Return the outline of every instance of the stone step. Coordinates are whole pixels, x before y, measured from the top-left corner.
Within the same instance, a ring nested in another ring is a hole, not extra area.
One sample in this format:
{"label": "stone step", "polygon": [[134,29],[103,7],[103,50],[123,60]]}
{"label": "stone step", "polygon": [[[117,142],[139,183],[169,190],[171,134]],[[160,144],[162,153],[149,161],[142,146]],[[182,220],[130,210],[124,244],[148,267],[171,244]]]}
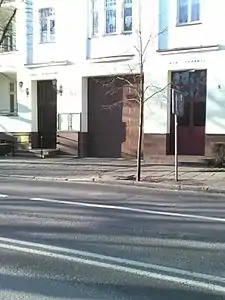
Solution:
{"label": "stone step", "polygon": [[47,158],[54,157],[58,155],[59,154],[59,150],[57,149],[23,149],[19,149],[21,150],[16,150],[14,156],[19,157],[32,157]]}

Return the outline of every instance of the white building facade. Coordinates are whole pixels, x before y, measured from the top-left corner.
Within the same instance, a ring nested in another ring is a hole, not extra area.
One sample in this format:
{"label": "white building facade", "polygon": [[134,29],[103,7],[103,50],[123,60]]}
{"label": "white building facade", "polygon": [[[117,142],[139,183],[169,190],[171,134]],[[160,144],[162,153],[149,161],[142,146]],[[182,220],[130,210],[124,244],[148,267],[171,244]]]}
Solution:
{"label": "white building facade", "polygon": [[[220,31],[223,22],[222,13],[225,3],[221,0],[216,0],[219,5],[213,5],[211,1],[195,0],[79,0],[79,5],[73,0],[28,0],[24,1],[16,0],[13,4],[17,7],[16,22],[16,45],[0,54],[1,59],[0,70],[1,99],[0,104],[0,132],[4,135],[16,136],[19,144],[29,148],[40,148],[59,149],[63,152],[82,156],[111,157],[132,156],[136,155],[139,120],[139,107],[136,101],[128,101],[130,93],[128,80],[124,80],[127,75],[131,84],[135,74],[139,74],[140,42],[138,34],[141,28],[141,40],[144,48],[148,44],[144,53],[144,68],[145,94],[143,155],[147,158],[156,155],[173,154],[173,119],[171,113],[170,89],[173,82],[184,90],[186,99],[185,114],[179,121],[179,154],[190,155],[210,155],[210,146],[212,141],[222,141],[225,137],[225,109],[223,101],[223,91],[225,91],[225,78],[223,74],[224,54],[224,39]],[[122,79],[125,85],[119,90],[108,83],[115,76]]]}

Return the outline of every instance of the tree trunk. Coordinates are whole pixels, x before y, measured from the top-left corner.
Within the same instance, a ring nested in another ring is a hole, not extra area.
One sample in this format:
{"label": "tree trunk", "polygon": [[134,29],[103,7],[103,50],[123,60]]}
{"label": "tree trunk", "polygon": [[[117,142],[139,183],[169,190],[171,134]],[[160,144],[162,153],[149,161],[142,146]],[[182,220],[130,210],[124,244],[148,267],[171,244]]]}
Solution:
{"label": "tree trunk", "polygon": [[141,166],[142,152],[142,148],[143,130],[143,125],[144,107],[144,101],[141,100],[140,107],[139,124],[139,130],[138,143],[137,156],[137,160],[136,181],[140,181],[141,179]]}

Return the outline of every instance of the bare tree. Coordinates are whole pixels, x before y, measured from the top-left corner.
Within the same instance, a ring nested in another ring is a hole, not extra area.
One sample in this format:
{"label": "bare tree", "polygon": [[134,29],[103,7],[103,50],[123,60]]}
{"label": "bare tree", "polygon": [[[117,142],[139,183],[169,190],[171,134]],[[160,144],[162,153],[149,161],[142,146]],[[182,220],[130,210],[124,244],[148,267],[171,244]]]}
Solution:
{"label": "bare tree", "polygon": [[0,0],[0,46],[4,45],[5,42],[7,46],[8,44],[7,38],[13,38],[13,32],[14,28],[13,27],[17,9],[14,5],[13,7],[13,1],[11,5],[10,1],[2,0]]}
{"label": "bare tree", "polygon": [[[170,85],[170,83],[163,87],[159,87],[153,84],[146,85],[144,79],[144,67],[146,62],[147,56],[147,51],[149,46],[153,39],[164,33],[168,29],[166,28],[160,32],[155,35],[151,34],[147,36],[147,41],[144,41],[141,22],[139,21],[137,32],[137,46],[134,46],[135,50],[137,54],[138,61],[136,66],[132,67],[128,64],[129,73],[125,75],[119,75],[111,76],[111,79],[107,79],[100,83],[104,86],[108,87],[107,94],[112,94],[117,92],[121,87],[121,82],[128,86],[131,91],[132,91],[129,96],[128,99],[115,102],[114,104],[104,105],[104,108],[107,109],[114,107],[125,101],[129,102],[132,101],[136,101],[139,106],[139,122],[137,148],[137,153],[136,176],[135,175],[136,181],[141,181],[141,168],[143,137],[144,113],[144,104],[152,98],[161,93],[163,94]],[[162,98],[165,97],[165,95],[162,95]]]}

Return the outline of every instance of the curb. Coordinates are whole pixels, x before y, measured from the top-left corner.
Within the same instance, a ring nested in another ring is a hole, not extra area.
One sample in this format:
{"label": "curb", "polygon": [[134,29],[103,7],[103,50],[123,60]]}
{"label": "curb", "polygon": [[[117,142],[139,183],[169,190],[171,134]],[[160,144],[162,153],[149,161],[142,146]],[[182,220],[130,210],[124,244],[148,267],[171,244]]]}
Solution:
{"label": "curb", "polygon": [[180,191],[187,192],[197,192],[213,194],[218,194],[225,195],[225,189],[221,189],[215,188],[208,186],[197,186],[178,184],[169,184],[171,185],[161,183],[145,182],[140,182],[125,180],[105,180],[103,179],[90,177],[90,178],[84,177],[86,178],[78,178],[56,177],[35,176],[23,175],[0,175],[0,177],[11,178],[17,178],[34,180],[47,181],[56,181],[74,183],[83,183],[99,185],[111,186],[130,187],[150,189],[162,191],[167,191],[176,192]]}
{"label": "curb", "polygon": [[196,186],[177,184],[171,184],[171,185],[159,183],[144,182],[140,182],[124,180],[125,181],[119,180],[112,180],[108,181],[104,180],[94,180],[93,183],[99,184],[119,186],[130,186],[135,187],[146,188],[164,191],[171,191],[176,192],[180,191],[193,192],[197,192],[219,194],[225,194],[225,188],[224,190],[218,189],[208,186]]}
{"label": "curb", "polygon": [[55,177],[43,176],[39,176],[21,175],[0,175],[0,179],[1,177],[10,178],[25,179],[45,181],[58,181],[65,182],[63,181],[70,182],[74,181],[79,182],[94,182],[95,180],[95,179],[91,177],[92,178],[77,178],[59,177]]}

